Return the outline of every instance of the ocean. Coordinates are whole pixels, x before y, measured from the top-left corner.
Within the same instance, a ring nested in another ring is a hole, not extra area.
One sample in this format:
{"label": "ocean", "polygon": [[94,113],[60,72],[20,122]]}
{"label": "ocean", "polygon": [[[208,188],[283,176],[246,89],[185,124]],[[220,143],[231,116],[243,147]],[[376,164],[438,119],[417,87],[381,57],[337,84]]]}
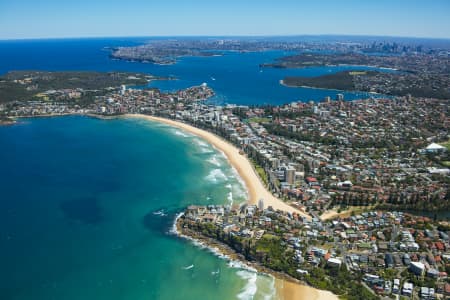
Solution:
{"label": "ocean", "polygon": [[[34,299],[82,300],[158,299],[274,299],[274,279],[246,270],[219,257],[210,251],[170,233],[176,213],[191,204],[223,204],[240,203],[246,199],[245,189],[223,155],[198,138],[168,126],[137,119],[102,120],[85,117],[56,117],[48,118],[22,119],[17,125],[0,127],[1,170],[0,175],[0,298],[5,300]],[[0,41],[0,74],[13,70],[83,70],[143,72],[161,76],[176,76],[179,80],[153,82],[149,84],[167,91],[207,82],[217,93],[213,103],[260,104],[277,104],[295,101],[320,100],[326,96],[334,97],[337,92],[314,89],[288,88],[279,84],[279,80],[288,75],[314,76],[342,70],[350,67],[327,67],[296,70],[262,69],[258,65],[286,54],[279,51],[248,53],[230,52],[223,56],[206,58],[186,57],[174,65],[162,66],[114,60],[109,59],[107,47],[139,44],[148,39],[87,39]],[[344,93],[347,100],[362,96],[356,93]]]}
{"label": "ocean", "polygon": [[0,187],[2,194],[0,205],[0,287],[1,299],[67,299],[110,299],[250,299],[256,295],[257,299],[272,298],[274,291],[272,278],[234,267],[210,251],[176,236],[170,232],[176,214],[190,204],[223,204],[240,203],[246,199],[245,189],[223,155],[199,138],[162,124],[135,119],[102,120],[85,117],[59,117],[51,118],[22,119],[18,125],[0,127],[0,145],[2,160]]}

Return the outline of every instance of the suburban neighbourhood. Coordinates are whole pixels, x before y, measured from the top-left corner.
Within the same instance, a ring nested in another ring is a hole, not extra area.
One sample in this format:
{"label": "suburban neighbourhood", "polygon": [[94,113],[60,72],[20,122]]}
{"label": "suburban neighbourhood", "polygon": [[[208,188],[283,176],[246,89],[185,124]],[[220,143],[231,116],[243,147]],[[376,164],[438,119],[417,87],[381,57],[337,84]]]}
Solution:
{"label": "suburban neighbourhood", "polygon": [[[13,101],[0,104],[2,118],[68,115],[77,114],[106,118],[129,114],[146,114],[177,120],[214,133],[238,147],[251,161],[255,171],[269,191],[290,205],[312,216],[311,220],[292,214],[264,207],[264,199],[260,199],[259,205],[223,206],[189,206],[178,222],[179,230],[186,235],[215,239],[227,245],[247,260],[322,289],[327,289],[337,294],[368,293],[366,297],[418,297],[422,299],[445,299],[450,296],[450,286],[447,275],[450,271],[449,228],[448,222],[450,175],[449,133],[450,121],[449,107],[446,100],[408,96],[391,98],[370,98],[346,102],[342,93],[333,98],[328,97],[319,102],[294,102],[279,106],[241,106],[229,104],[221,106],[212,105],[207,101],[215,92],[205,84],[165,94],[157,89],[132,88],[126,85],[104,88],[94,94],[82,88],[48,90],[37,93],[31,101]],[[34,88],[33,78],[16,82],[28,90]],[[132,80],[145,79],[136,74]],[[419,212],[428,216],[415,216],[414,212]],[[332,285],[330,277],[339,278]],[[89,94],[91,100],[82,97]]]}

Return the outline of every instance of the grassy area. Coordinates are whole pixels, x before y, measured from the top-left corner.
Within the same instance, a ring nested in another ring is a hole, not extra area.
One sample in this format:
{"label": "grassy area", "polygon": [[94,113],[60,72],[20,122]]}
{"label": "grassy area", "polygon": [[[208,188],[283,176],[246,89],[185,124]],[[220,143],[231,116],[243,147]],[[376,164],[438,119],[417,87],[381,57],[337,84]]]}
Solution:
{"label": "grassy area", "polygon": [[264,234],[260,240],[256,242],[256,251],[261,252],[270,252],[273,247],[280,241],[280,238],[274,235],[268,234]]}
{"label": "grassy area", "polygon": [[264,169],[264,168],[259,165],[253,160],[251,160],[252,163],[258,175],[261,179],[266,187],[268,186],[268,176]]}
{"label": "grassy area", "polygon": [[439,143],[443,146],[446,147],[449,152],[450,150],[450,139],[449,141],[443,143]]}

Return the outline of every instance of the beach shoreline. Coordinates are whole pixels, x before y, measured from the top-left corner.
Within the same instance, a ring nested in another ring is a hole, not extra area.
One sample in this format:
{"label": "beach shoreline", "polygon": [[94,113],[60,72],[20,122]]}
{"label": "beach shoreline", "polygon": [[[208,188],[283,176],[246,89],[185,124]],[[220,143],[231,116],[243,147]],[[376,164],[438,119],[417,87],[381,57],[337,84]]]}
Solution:
{"label": "beach shoreline", "polygon": [[321,290],[305,285],[300,284],[287,280],[275,278],[275,285],[277,292],[278,298],[281,300],[338,300],[338,297],[332,293],[328,291]]}
{"label": "beach shoreline", "polygon": [[219,257],[226,260],[235,267],[244,269],[250,272],[258,272],[258,273],[273,277],[275,281],[276,299],[279,300],[338,300],[338,297],[329,291],[321,290],[309,286],[305,283],[294,278],[286,274],[269,269],[256,262],[247,261],[242,254],[237,253],[227,245],[188,229],[184,229],[180,227],[178,221],[183,216],[183,212],[176,216],[171,232],[172,233],[179,237],[187,240],[204,249],[207,249]]}
{"label": "beach shoreline", "polygon": [[[275,197],[266,189],[247,158],[237,148],[221,138],[211,133],[184,123],[164,118],[139,114],[126,114],[126,118],[144,119],[150,121],[157,122],[181,129],[205,140],[215,148],[223,153],[229,162],[235,169],[245,184],[248,194],[248,202],[256,205],[260,198],[264,198],[264,207],[271,206],[275,209],[298,213],[306,217],[311,218],[309,215],[290,206]],[[273,271],[254,263],[248,262],[227,246],[218,242],[205,237],[185,235],[178,226],[178,219],[183,214],[179,214],[176,218],[171,232],[179,237],[193,241],[200,246],[208,248],[214,253],[230,261],[238,261],[243,264],[246,268],[274,277],[275,281],[276,295],[276,299],[285,300],[338,300],[337,296],[330,292],[313,288],[296,280],[285,274]]]}
{"label": "beach shoreline", "polygon": [[214,134],[209,132],[181,122],[169,119],[141,114],[126,114],[125,118],[134,118],[147,120],[161,123],[184,130],[205,140],[215,148],[223,153],[229,162],[244,182],[248,195],[248,203],[257,205],[259,200],[263,199],[265,208],[272,206],[273,208],[292,213],[296,213],[311,220],[309,215],[304,212],[289,205],[274,196],[267,190],[254,170],[252,165],[245,155],[240,153],[239,149],[232,145],[228,142]]}
{"label": "beach shoreline", "polygon": [[[245,155],[241,154],[239,150],[228,142],[212,133],[192,126],[182,122],[164,118],[140,114],[130,114],[105,117],[92,114],[70,114],[41,115],[24,117],[18,117],[15,119],[42,117],[61,117],[74,115],[83,116],[107,120],[122,118],[139,119],[166,124],[172,127],[181,129],[205,140],[217,150],[223,153],[232,167],[235,169],[245,185],[248,195],[247,203],[257,204],[259,199],[264,198],[264,207],[272,206],[273,208],[293,213],[297,213],[306,218],[311,219],[311,217],[304,212],[290,206],[274,196],[267,190],[255,171],[252,165]],[[229,247],[216,241],[190,236],[182,233],[180,229],[176,225],[181,214],[176,217],[171,233],[177,236],[188,240],[203,248],[207,248],[217,255],[231,262],[238,263],[243,268],[251,271],[258,272],[273,277],[275,281],[276,299],[285,300],[336,300],[339,298],[329,291],[321,290],[311,287],[285,274],[273,271],[253,263],[247,261],[241,257]]]}

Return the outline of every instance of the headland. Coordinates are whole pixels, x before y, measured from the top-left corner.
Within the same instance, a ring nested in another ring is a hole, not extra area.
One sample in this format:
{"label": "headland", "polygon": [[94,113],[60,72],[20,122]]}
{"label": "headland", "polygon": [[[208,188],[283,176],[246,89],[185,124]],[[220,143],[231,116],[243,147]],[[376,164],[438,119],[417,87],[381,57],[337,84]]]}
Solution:
{"label": "headland", "polygon": [[306,282],[297,280],[283,272],[273,270],[262,263],[254,260],[249,260],[241,253],[225,242],[205,235],[196,230],[185,227],[185,214],[181,213],[176,217],[172,232],[178,236],[195,242],[202,247],[206,247],[216,254],[219,254],[221,258],[227,259],[232,262],[239,262],[233,265],[242,267],[249,271],[265,274],[274,278],[276,291],[276,299],[285,300],[336,300],[339,298],[331,292],[318,289],[308,286]]}
{"label": "headland", "polygon": [[[244,182],[248,192],[248,202],[251,204],[257,204],[260,199],[264,199],[264,207],[272,206],[275,210],[280,210],[292,213],[296,213],[306,218],[310,218],[309,215],[293,207],[288,205],[281,200],[275,197],[266,189],[247,158],[235,147],[221,138],[209,132],[184,123],[164,118],[138,114],[129,114],[124,117],[131,118],[137,118],[161,123],[184,130],[201,138],[207,141],[226,156],[229,162],[237,172]],[[337,296],[328,291],[319,290],[298,282],[294,279],[279,272],[274,272],[267,268],[260,268],[262,267],[251,263],[251,266],[258,270],[271,275],[275,277],[277,293],[279,299],[289,300],[298,299],[313,299],[335,300]],[[192,238],[217,250],[222,254],[230,258],[239,260],[246,264],[250,263],[245,259],[234,253],[232,249],[216,241],[197,236]],[[184,236],[179,230],[177,227],[177,235]]]}

